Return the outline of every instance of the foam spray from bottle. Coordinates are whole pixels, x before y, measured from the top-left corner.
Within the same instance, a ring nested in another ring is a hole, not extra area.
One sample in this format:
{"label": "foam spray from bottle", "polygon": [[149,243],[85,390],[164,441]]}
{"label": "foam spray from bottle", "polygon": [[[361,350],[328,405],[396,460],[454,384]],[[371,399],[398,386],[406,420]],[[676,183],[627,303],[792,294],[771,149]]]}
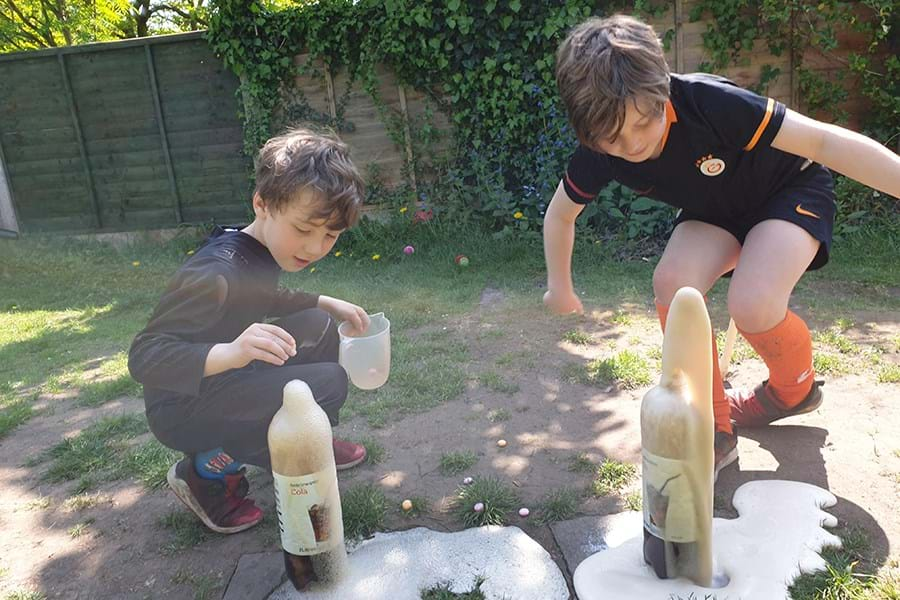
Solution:
{"label": "foam spray from bottle", "polygon": [[643,557],[660,578],[687,577],[700,586],[711,587],[713,577],[712,542],[711,538],[714,472],[714,420],[712,408],[712,371],[711,326],[703,297],[697,290],[685,287],[677,292],[670,306],[665,328],[660,382],[644,396],[641,407],[641,425],[644,538]]}

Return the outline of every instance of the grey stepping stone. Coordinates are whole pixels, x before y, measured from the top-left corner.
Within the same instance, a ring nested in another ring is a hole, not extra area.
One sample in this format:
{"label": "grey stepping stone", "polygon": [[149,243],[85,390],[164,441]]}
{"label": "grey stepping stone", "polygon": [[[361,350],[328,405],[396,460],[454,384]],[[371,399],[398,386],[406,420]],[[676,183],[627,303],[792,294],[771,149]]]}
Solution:
{"label": "grey stepping stone", "polygon": [[227,587],[223,600],[265,600],[281,584],[285,577],[283,557],[283,553],[279,551],[265,553],[245,554],[240,558],[236,569]]}
{"label": "grey stepping stone", "polygon": [[620,540],[627,539],[641,532],[643,525],[641,512],[627,511],[603,516],[590,516],[564,521],[552,523],[550,527],[556,541],[564,556],[567,568],[571,575],[585,558],[608,547],[613,539],[614,546]]}

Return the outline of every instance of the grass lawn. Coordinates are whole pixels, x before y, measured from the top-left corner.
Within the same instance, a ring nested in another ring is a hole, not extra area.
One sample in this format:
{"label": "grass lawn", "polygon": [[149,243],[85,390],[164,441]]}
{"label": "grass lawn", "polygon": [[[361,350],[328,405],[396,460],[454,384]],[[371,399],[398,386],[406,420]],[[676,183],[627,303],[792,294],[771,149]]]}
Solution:
{"label": "grass lawn", "polygon": [[[325,293],[359,303],[371,312],[385,312],[392,322],[392,368],[390,382],[373,393],[353,389],[341,416],[358,417],[376,431],[404,416],[425,412],[460,397],[469,386],[479,386],[499,396],[515,394],[520,388],[504,374],[512,364],[526,369],[542,359],[514,347],[487,366],[472,355],[471,340],[453,327],[442,326],[476,311],[488,290],[502,290],[507,307],[539,307],[545,278],[541,241],[498,239],[484,232],[441,225],[369,224],[341,239],[332,254],[304,272],[283,277],[286,286]],[[69,409],[92,410],[123,396],[139,397],[141,391],[128,374],[125,356],[132,337],[145,323],[169,277],[200,241],[189,230],[167,244],[138,243],[118,250],[97,243],[35,237],[16,241],[0,240],[0,442],[30,420],[52,416],[64,402]],[[868,231],[836,244],[829,268],[805,276],[794,294],[821,326],[814,328],[818,372],[834,374],[871,371],[883,382],[899,381],[898,368],[883,356],[900,351],[900,339],[862,347],[847,337],[856,313],[900,312],[900,232]],[[99,418],[78,435],[50,445],[27,461],[49,486],[75,481],[66,509],[74,511],[106,502],[96,489],[106,482],[132,478],[150,490],[163,484],[167,468],[177,456],[150,437],[142,414]],[[652,305],[651,277],[656,257],[622,253],[621,248],[580,240],[574,256],[576,286],[588,305],[610,309],[611,321],[623,327],[650,327],[620,307]],[[866,559],[864,539],[829,553],[829,572],[801,578],[793,588],[794,598],[899,598],[897,578],[859,575]],[[617,493],[634,475],[633,466],[609,462],[594,464],[585,455],[573,453],[569,471],[586,473],[588,490],[562,488],[548,492],[534,513],[541,524],[572,517],[582,497]],[[655,379],[659,357],[622,348],[607,358],[565,365],[561,376],[586,385],[641,387]],[[380,490],[363,483],[344,496],[348,534],[364,535],[380,528],[389,503]],[[160,526],[173,532],[170,553],[206,540],[206,533],[182,512],[162,518]],[[516,506],[515,492],[498,481],[475,481],[496,500],[477,522],[503,522],[502,513]],[[460,475],[480,461],[477,453],[462,451],[441,455],[441,472]],[[582,330],[570,327],[559,341],[577,347],[600,343]],[[426,598],[482,598],[478,586],[463,596],[440,587],[424,592]],[[394,449],[366,437],[372,465],[391,455]],[[487,412],[487,421],[500,427],[514,415],[502,408]],[[180,578],[199,589],[215,585],[201,576],[184,572]],[[724,305],[727,282],[721,282],[709,293],[715,307]],[[91,519],[85,518],[68,530],[73,540],[91,530]],[[753,355],[749,346],[737,344],[734,361]],[[456,254],[465,254],[471,261],[464,269],[453,262]],[[628,507],[640,507],[640,498],[631,494],[625,501]],[[410,243],[416,253],[406,257],[401,250]],[[415,498],[416,514],[426,501]],[[485,330],[485,338],[503,333]]]}

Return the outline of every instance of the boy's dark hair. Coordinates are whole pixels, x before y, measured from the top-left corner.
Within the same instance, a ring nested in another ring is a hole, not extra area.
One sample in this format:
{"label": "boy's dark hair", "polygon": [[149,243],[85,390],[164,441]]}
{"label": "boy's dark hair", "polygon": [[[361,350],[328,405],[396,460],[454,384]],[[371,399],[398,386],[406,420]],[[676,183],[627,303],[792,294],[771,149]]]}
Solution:
{"label": "boy's dark hair", "polygon": [[343,230],[355,224],[358,220],[365,193],[365,185],[359,172],[351,160],[348,146],[330,132],[318,132],[297,127],[267,141],[259,152],[255,174],[256,178],[255,192],[267,207],[280,211],[304,192],[312,192],[311,217],[317,219],[325,219],[327,226],[335,230]]}
{"label": "boy's dark hair", "polygon": [[615,139],[624,124],[626,104],[638,99],[649,100],[652,111],[662,111],[669,96],[669,70],[660,41],[652,27],[632,17],[621,15],[615,15],[604,19],[593,17],[573,28],[558,48],[556,58],[556,76],[558,88],[572,126],[579,141],[590,147],[597,139]]}

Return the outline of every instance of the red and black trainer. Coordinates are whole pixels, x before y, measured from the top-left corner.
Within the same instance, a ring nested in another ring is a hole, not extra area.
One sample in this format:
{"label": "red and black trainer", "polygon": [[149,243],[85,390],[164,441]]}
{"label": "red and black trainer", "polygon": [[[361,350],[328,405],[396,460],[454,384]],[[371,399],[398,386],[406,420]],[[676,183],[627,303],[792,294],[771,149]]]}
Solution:
{"label": "red and black trainer", "polygon": [[365,447],[359,444],[334,438],[333,443],[334,457],[337,470],[343,470],[351,468],[361,463],[365,460],[367,455]]}
{"label": "red and black trainer", "polygon": [[748,393],[735,390],[726,390],[726,396],[729,400],[731,421],[735,425],[746,427],[757,427],[766,425],[783,418],[812,412],[820,406],[824,398],[822,388],[824,381],[814,381],[811,390],[799,404],[790,408],[784,408],[768,385],[768,379]]}
{"label": "red and black trainer", "polygon": [[177,497],[212,530],[224,534],[236,533],[247,529],[259,523],[263,517],[262,512],[247,495],[250,486],[245,476],[245,467],[233,474],[225,475],[223,480],[211,480],[200,477],[195,471],[193,456],[187,456],[171,467],[167,475],[168,484]]}

